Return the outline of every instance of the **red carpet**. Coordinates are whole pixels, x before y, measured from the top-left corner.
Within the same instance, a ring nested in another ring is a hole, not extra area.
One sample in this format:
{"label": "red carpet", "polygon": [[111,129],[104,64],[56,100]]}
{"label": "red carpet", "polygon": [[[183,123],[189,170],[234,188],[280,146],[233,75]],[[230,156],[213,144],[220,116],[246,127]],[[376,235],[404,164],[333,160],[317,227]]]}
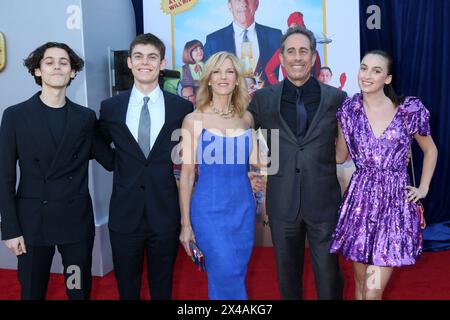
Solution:
{"label": "red carpet", "polygon": [[[433,299],[450,299],[450,276],[449,272],[450,258],[450,250],[436,253],[424,253],[416,265],[396,270],[386,291],[384,298],[389,300],[410,299],[428,300]],[[260,247],[254,249],[248,272],[247,283],[249,298],[255,300],[279,300],[279,295],[276,277],[274,252],[272,248]],[[173,299],[191,299],[196,300],[207,299],[207,286],[206,275],[197,271],[194,265],[187,257],[184,252],[180,250],[175,270]],[[103,277],[94,277],[93,284],[92,299],[104,300],[108,299],[118,299],[115,277],[112,272]],[[0,300],[20,299],[20,292],[16,270],[0,270]],[[47,298],[51,300],[65,300],[66,296],[63,287],[64,280],[61,275],[51,274]],[[304,284],[305,299],[316,299],[309,253],[307,250],[305,261]],[[345,285],[344,296],[346,300],[354,298],[354,287],[351,263],[341,260],[341,265],[345,275]],[[142,299],[150,299],[146,283],[146,275],[144,275],[142,291]]]}

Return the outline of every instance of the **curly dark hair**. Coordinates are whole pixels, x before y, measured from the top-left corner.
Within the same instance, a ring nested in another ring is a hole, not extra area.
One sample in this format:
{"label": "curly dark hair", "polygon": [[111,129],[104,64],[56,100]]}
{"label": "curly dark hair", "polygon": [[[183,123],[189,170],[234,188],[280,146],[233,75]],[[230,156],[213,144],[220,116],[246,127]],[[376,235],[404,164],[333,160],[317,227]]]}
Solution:
{"label": "curly dark hair", "polygon": [[[44,56],[46,50],[52,48],[59,48],[64,50],[68,53],[72,70],[78,72],[82,70],[84,66],[84,62],[69,46],[64,43],[52,42],[47,42],[39,47],[29,54],[29,55],[24,61],[24,65],[28,70],[28,71],[34,78],[36,83],[40,86],[42,86],[42,78],[35,75],[35,69],[40,68],[40,63]],[[71,78],[66,86],[69,86],[72,80]]]}

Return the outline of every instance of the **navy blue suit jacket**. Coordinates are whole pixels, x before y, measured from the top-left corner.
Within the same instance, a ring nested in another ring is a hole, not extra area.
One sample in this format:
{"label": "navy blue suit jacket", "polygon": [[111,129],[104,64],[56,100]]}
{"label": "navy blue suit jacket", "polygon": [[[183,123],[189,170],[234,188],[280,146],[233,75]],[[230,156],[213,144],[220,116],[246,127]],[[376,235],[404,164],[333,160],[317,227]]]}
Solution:
{"label": "navy blue suit jacket", "polygon": [[[278,48],[280,48],[282,34],[281,30],[255,23],[255,28],[257,35],[259,46],[260,56],[259,58],[257,72],[262,72],[262,78],[267,84],[267,76],[265,72],[265,66]],[[216,52],[223,51],[227,51],[236,54],[233,25],[231,24],[224,28],[207,35],[204,49],[205,59],[207,59]],[[278,76],[279,66],[275,71]]]}

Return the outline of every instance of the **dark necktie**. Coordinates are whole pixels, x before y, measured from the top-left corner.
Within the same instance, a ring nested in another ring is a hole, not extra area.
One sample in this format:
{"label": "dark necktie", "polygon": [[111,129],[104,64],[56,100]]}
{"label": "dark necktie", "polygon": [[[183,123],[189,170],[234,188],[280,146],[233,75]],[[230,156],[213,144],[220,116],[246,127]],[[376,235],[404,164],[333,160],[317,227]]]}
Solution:
{"label": "dark necktie", "polygon": [[149,97],[143,97],[144,103],[141,109],[138,131],[138,143],[142,151],[147,158],[150,151],[150,135],[151,121],[148,106]]}
{"label": "dark necktie", "polygon": [[243,36],[243,40],[241,41],[245,42],[249,42],[249,39],[247,33],[248,35],[248,30],[246,29],[245,28]]}
{"label": "dark necktie", "polygon": [[301,89],[297,89],[296,102],[297,125],[297,137],[300,142],[303,138],[306,132],[307,124],[307,114],[301,95],[302,94]]}

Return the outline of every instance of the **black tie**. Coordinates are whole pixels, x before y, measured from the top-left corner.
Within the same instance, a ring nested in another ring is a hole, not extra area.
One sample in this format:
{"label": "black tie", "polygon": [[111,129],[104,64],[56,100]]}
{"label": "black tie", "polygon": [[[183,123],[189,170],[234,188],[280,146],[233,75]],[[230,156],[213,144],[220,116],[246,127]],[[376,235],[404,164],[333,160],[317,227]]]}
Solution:
{"label": "black tie", "polygon": [[301,95],[301,89],[297,89],[296,102],[297,123],[297,137],[300,142],[303,138],[306,132],[307,124],[307,114]]}

